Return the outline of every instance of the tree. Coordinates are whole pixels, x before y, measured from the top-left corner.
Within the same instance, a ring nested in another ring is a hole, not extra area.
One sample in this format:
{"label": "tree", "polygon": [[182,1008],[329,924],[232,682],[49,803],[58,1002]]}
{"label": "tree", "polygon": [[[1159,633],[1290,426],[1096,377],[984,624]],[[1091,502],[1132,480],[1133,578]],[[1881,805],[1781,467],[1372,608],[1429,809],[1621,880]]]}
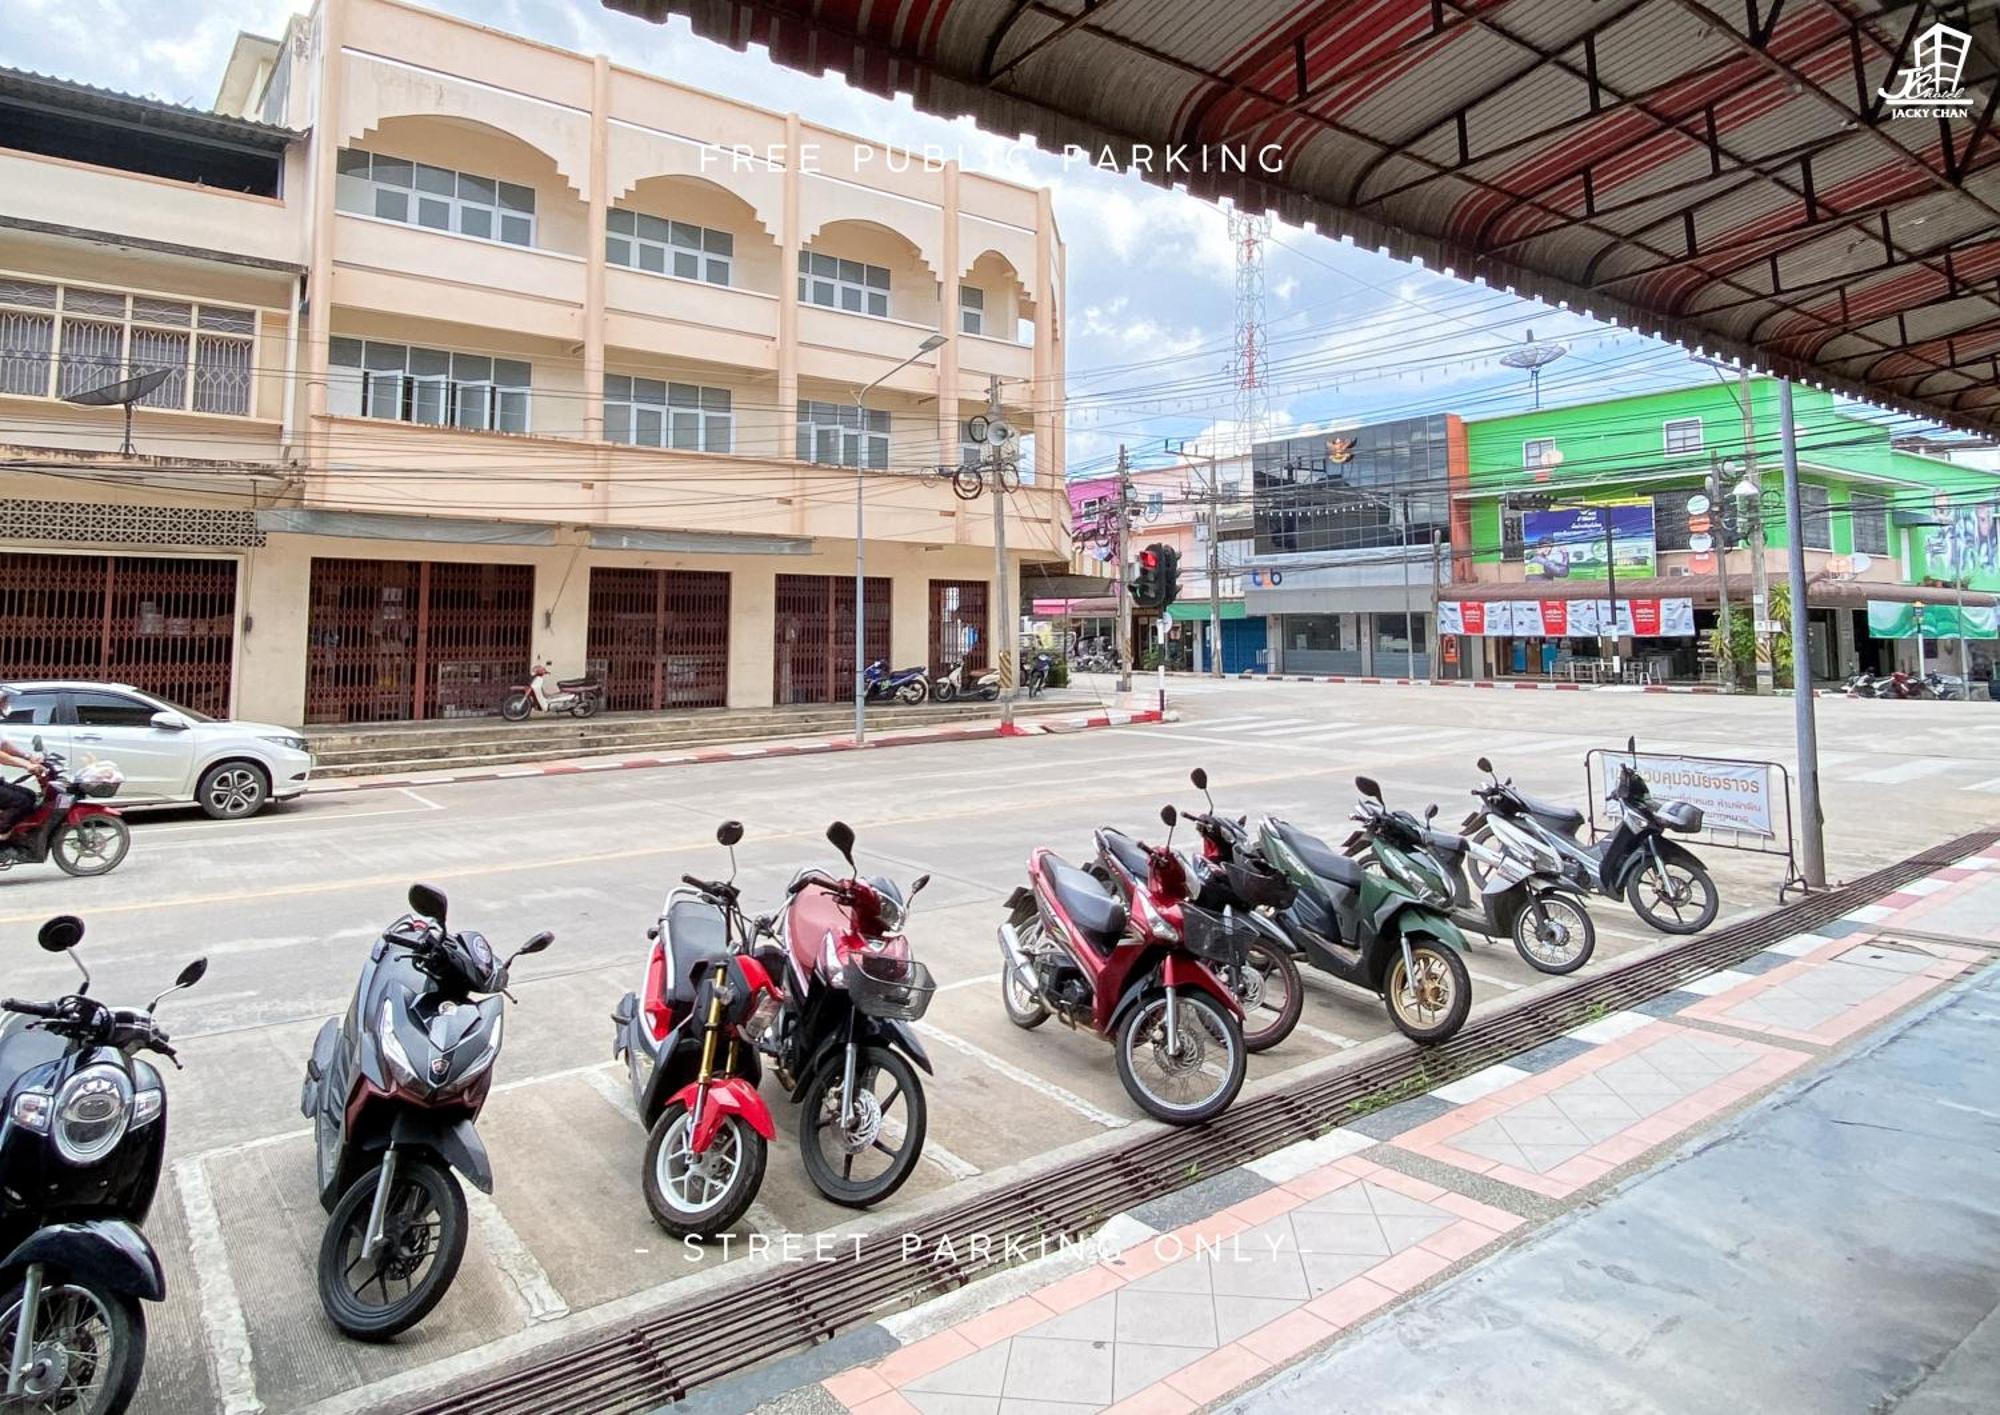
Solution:
{"label": "tree", "polygon": [[[1753,614],[1750,606],[1731,605],[1727,633],[1720,624],[1709,632],[1709,647],[1724,674],[1741,682],[1755,669],[1755,635]],[[1789,682],[1792,671],[1792,644],[1790,632],[1787,628],[1772,635],[1773,672],[1780,684]],[[1780,624],[1790,626],[1789,590],[1784,585],[1773,585],[1769,593],[1769,615]]]}

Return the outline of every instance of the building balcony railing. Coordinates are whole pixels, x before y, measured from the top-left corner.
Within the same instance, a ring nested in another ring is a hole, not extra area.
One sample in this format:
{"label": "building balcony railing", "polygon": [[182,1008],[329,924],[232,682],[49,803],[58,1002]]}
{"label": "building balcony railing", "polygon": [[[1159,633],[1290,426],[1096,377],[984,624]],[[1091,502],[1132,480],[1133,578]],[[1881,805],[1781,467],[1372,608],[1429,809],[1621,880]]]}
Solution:
{"label": "building balcony railing", "polygon": [[534,248],[524,248],[342,213],[335,220],[335,300],[340,306],[512,330],[519,333],[571,340],[580,339],[587,270],[582,258]]}
{"label": "building balcony railing", "polygon": [[[5,192],[8,217],[64,228],[143,235],[147,240],[202,251],[217,251],[295,267],[305,265],[304,242],[299,213],[280,199],[239,193],[0,147],[0,192]],[[144,221],[134,221],[134,201],[144,201]]]}
{"label": "building balcony railing", "polygon": [[663,323],[700,329],[705,342],[702,350],[677,349],[706,361],[760,369],[774,369],[780,300],[774,295],[610,267],[606,272],[606,339],[612,346],[649,350],[676,347],[677,340],[660,329]]}

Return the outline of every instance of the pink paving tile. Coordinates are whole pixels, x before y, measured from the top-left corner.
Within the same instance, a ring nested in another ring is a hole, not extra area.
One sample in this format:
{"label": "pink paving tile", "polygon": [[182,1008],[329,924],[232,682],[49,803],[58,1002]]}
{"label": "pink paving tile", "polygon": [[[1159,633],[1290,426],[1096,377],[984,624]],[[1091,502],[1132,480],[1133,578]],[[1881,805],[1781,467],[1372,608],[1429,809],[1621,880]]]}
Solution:
{"label": "pink paving tile", "polygon": [[1433,1201],[1446,1192],[1443,1187],[1399,1171],[1383,1167],[1370,1178],[1369,1182],[1424,1202]]}
{"label": "pink paving tile", "polygon": [[1104,1411],[1101,1415],[1188,1415],[1199,1408],[1198,1404],[1163,1382],[1150,1387]]}
{"label": "pink paving tile", "polygon": [[1526,1220],[1520,1216],[1470,1197],[1452,1192],[1447,1192],[1435,1201],[1435,1206],[1503,1234],[1521,1226]]}
{"label": "pink paving tile", "polygon": [[1358,1181],[1358,1177],[1329,1165],[1300,1176],[1280,1187],[1295,1195],[1302,1201],[1309,1201]]}
{"label": "pink paving tile", "polygon": [[1100,1263],[1052,1284],[1035,1294],[1037,1300],[1052,1313],[1060,1315],[1122,1286],[1125,1279]]}
{"label": "pink paving tile", "polygon": [[920,1410],[895,1391],[862,1402],[850,1408],[853,1415],[921,1415]]}
{"label": "pink paving tile", "polygon": [[1304,1202],[1301,1196],[1282,1187],[1276,1187],[1231,1206],[1228,1211],[1245,1222],[1246,1226],[1253,1227],[1286,1213]]}
{"label": "pink paving tile", "polygon": [[1058,1314],[1032,1296],[1023,1296],[951,1328],[975,1346],[982,1349],[1019,1333]]}
{"label": "pink paving tile", "polygon": [[1396,1294],[1390,1289],[1365,1277],[1355,1277],[1304,1305],[1304,1310],[1324,1321],[1338,1327],[1353,1325],[1392,1300]]}
{"label": "pink paving tile", "polygon": [[904,1347],[886,1357],[872,1369],[891,1387],[900,1387],[931,1373],[965,1356],[973,1354],[977,1348],[958,1332],[948,1329]]}
{"label": "pink paving tile", "polygon": [[869,1367],[857,1367],[828,1378],[821,1383],[827,1392],[843,1405],[851,1409],[861,1402],[890,1392],[891,1386]]}
{"label": "pink paving tile", "polygon": [[1218,1244],[1250,1227],[1250,1223],[1225,1209],[1161,1235],[1155,1243],[1169,1252],[1169,1257],[1213,1250]]}
{"label": "pink paving tile", "polygon": [[1160,1270],[1185,1255],[1173,1250],[1173,1245],[1162,1243],[1163,1235],[1129,1248],[1102,1265],[1118,1278],[1121,1283],[1134,1281]]}
{"label": "pink paving tile", "polygon": [[1548,1171],[1543,1177],[1553,1182],[1568,1186],[1572,1189],[1579,1189],[1597,1181],[1613,1171],[1615,1165],[1592,1154],[1586,1153],[1564,1161]]}
{"label": "pink paving tile", "polygon": [[1368,1270],[1367,1279],[1400,1293],[1410,1290],[1449,1266],[1451,1260],[1420,1246],[1408,1248]]}
{"label": "pink paving tile", "polygon": [[1334,1335],[1338,1327],[1302,1309],[1290,1313],[1241,1338],[1240,1344],[1275,1365],[1288,1361],[1302,1352]]}
{"label": "pink paving tile", "polygon": [[1372,1161],[1364,1159],[1357,1155],[1349,1155],[1332,1162],[1329,1168],[1358,1178],[1365,1178],[1375,1173],[1381,1166]]}
{"label": "pink paving tile", "polygon": [[1480,1250],[1501,1237],[1500,1232],[1468,1219],[1460,1219],[1448,1227],[1420,1241],[1419,1246],[1453,1262]]}
{"label": "pink paving tile", "polygon": [[1201,1404],[1206,1404],[1265,1373],[1273,1363],[1238,1342],[1224,1346],[1166,1378],[1167,1385]]}

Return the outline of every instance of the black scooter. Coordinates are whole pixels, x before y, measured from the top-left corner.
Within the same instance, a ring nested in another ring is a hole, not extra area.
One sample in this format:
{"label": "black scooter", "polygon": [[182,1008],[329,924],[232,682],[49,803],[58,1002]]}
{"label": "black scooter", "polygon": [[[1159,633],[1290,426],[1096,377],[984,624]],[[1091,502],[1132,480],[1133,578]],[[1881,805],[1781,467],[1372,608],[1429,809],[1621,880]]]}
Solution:
{"label": "black scooter", "polygon": [[463,1255],[468,1217],[464,1194],[450,1172],[457,1169],[485,1194],[492,1191],[491,1165],[475,1128],[502,1040],[503,1004],[513,960],[549,947],[554,934],[542,931],[503,962],[480,933],[446,931],[447,902],[441,891],[418,883],[409,890],[410,913],[399,918],[373,946],[344,1019],[328,1019],[315,1041],[302,1090],[301,1111],[313,1121],[320,1200],[330,1215],[318,1258],[318,1290],[328,1317],[346,1334],[367,1341],[384,1341],[421,1320],[447,1291]]}
{"label": "black scooter", "polygon": [[1596,844],[1583,844],[1578,834],[1584,824],[1583,812],[1526,796],[1508,780],[1500,781],[1487,757],[1478,758],[1477,767],[1492,779],[1476,791],[1482,810],[1526,830],[1556,851],[1566,876],[1576,886],[1613,898],[1623,897],[1641,918],[1660,932],[1691,935],[1707,927],[1716,917],[1720,901],[1714,882],[1699,858],[1665,833],[1699,833],[1704,813],[1692,802],[1655,799],[1636,767],[1636,740],[1628,737],[1627,749],[1633,760],[1621,763],[1617,781],[1605,801],[1619,812],[1618,826]]}
{"label": "black scooter", "polygon": [[8,997],[0,1007],[12,1015],[0,1028],[0,1084],[7,1106],[0,1124],[0,1314],[0,1356],[8,1362],[0,1408],[116,1415],[127,1408],[142,1378],[147,1328],[140,1301],[163,1301],[166,1287],[158,1258],[141,1229],[155,1195],[165,1146],[166,1106],[161,1074],[137,1053],[149,1050],[180,1063],[152,1014],[165,997],[202,979],[207,960],[196,959],[145,1009],[112,1008],[88,997],[89,973],[73,950],[85,928],[74,916],[59,916],[42,925],[38,941],[48,952],[68,952],[85,977],[77,992],[46,1004]]}

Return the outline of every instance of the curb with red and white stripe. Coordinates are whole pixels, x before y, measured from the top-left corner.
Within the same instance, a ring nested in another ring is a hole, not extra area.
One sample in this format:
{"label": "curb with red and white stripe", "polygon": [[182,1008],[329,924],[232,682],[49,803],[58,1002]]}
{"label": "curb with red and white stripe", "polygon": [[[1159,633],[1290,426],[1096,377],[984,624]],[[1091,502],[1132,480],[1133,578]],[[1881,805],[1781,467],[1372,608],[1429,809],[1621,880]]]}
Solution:
{"label": "curb with red and white stripe", "polygon": [[[1713,684],[1690,685],[1646,684],[1642,685],[1598,684],[1512,680],[1433,680],[1398,677],[1336,675],[1246,674],[1238,677],[1269,682],[1351,684],[1499,690],[1562,691],[1569,692],[1622,690],[1659,694],[1700,695],[1723,695],[1723,689]],[[1814,696],[1843,696],[1837,689],[1813,689]],[[1789,688],[1780,690],[1780,695],[1789,695]]]}
{"label": "curb with red and white stripe", "polygon": [[767,758],[803,756],[938,743],[1058,734],[1117,726],[1158,723],[1179,715],[1155,710],[1110,710],[1085,715],[1033,719],[1005,729],[999,724],[877,736],[858,749],[847,737],[735,747],[713,747],[660,756],[585,758],[538,764],[522,764],[467,771],[426,772],[317,781],[308,785],[308,794],[327,794],[374,789],[409,788],[623,770],[639,770]]}

